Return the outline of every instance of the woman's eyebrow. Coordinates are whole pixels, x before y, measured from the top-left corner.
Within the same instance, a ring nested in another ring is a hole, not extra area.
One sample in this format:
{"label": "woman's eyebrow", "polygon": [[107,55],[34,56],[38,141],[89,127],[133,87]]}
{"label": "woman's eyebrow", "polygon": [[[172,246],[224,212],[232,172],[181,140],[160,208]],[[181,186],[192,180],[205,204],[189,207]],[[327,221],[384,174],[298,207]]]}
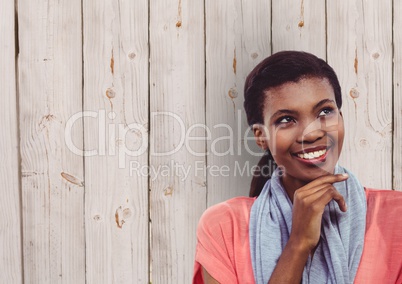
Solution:
{"label": "woman's eyebrow", "polygon": [[315,110],[328,103],[336,104],[334,100],[330,99],[324,99],[322,100],[316,104],[313,108],[313,110]]}

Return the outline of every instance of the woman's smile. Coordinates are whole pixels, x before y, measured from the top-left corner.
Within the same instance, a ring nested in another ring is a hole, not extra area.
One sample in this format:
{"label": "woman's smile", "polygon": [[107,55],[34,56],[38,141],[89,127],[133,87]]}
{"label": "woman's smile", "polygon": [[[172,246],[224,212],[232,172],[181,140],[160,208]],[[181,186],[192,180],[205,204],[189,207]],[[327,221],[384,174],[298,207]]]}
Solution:
{"label": "woman's smile", "polygon": [[301,162],[308,164],[317,164],[325,162],[325,160],[329,150],[327,146],[319,146],[315,147],[306,149],[303,150],[293,154],[297,160],[298,159]]}

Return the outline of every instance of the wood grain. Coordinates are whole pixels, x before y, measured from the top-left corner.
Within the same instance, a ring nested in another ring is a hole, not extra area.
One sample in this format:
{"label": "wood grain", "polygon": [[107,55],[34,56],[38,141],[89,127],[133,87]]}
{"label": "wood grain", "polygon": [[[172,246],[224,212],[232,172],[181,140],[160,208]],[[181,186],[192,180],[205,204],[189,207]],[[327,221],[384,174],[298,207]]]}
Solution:
{"label": "wood grain", "polygon": [[0,170],[2,219],[0,227],[2,283],[191,283],[198,220],[207,207],[235,196],[248,195],[252,169],[260,158],[243,109],[243,91],[245,78],[256,64],[273,52],[292,49],[311,52],[327,60],[337,73],[343,90],[343,115],[346,127],[346,135],[340,163],[354,172],[364,185],[369,187],[402,190],[402,31],[402,2],[395,0],[352,1],[291,0],[242,0],[220,1],[206,0],[106,1],[0,0],[0,85],[3,91],[0,118],[5,124],[0,142],[3,164]]}
{"label": "wood grain", "polygon": [[378,188],[392,188],[392,16],[392,1],[375,1],[328,1],[327,13],[328,19],[328,61],[338,74],[343,90],[343,112],[346,123],[346,136],[342,153],[341,163],[355,173],[364,186]]}
{"label": "wood grain", "polygon": [[19,166],[19,161],[17,107],[16,78],[16,45],[14,18],[15,12],[14,1],[4,0],[0,0],[0,84],[2,92],[2,102],[0,105],[0,120],[3,124],[2,129],[2,134],[0,138],[0,147],[2,155],[2,165],[0,168],[0,182],[2,189],[0,203],[1,212],[0,225],[0,241],[1,245],[0,252],[0,266],[2,271],[0,278],[0,283],[22,283],[21,223],[20,209]]}
{"label": "wood grain", "polygon": [[[72,152],[65,143],[65,130],[67,122],[71,116],[82,110],[81,1],[33,1],[19,0],[18,5],[19,41],[20,52],[18,62],[21,161],[22,183],[24,276],[26,283],[85,283],[84,198],[84,188],[81,183],[73,183],[63,177],[62,172],[83,182],[84,177],[82,157]],[[68,136],[72,137],[77,146],[82,148],[83,138],[82,123],[77,122]]]}
{"label": "wood grain", "polygon": [[289,0],[272,0],[272,42],[273,52],[284,50],[303,50],[314,54],[321,58],[326,59],[326,20],[325,1],[317,0],[301,0],[297,1]]}
{"label": "wood grain", "polygon": [[252,68],[271,53],[270,26],[271,5],[270,1],[218,1],[206,0],[206,117],[207,125],[211,132],[211,138],[206,146],[209,152],[207,159],[209,169],[207,173],[208,195],[208,206],[218,203],[235,196],[248,195],[252,173],[252,167],[256,165],[260,158],[261,150],[257,147],[249,127],[243,107],[244,98],[243,93],[245,79]]}
{"label": "wood grain", "polygon": [[[201,139],[205,134],[205,73],[204,40],[204,4],[203,0],[187,1],[175,1],[159,0],[151,2],[150,11],[150,112],[151,116],[150,139],[150,167],[154,170],[160,169],[164,172],[151,173],[150,194],[151,230],[152,283],[191,283],[195,252],[197,220],[206,208],[206,181],[202,171],[205,166],[205,139]],[[198,137],[202,140],[187,139],[186,134],[190,137]],[[186,176],[181,168],[189,172]]]}
{"label": "wood grain", "polygon": [[148,1],[109,1],[83,1],[84,75],[84,108],[89,114],[84,118],[85,140],[85,181],[86,267],[88,283],[149,283],[148,246],[148,177],[135,169],[142,165],[147,165],[148,150]]}

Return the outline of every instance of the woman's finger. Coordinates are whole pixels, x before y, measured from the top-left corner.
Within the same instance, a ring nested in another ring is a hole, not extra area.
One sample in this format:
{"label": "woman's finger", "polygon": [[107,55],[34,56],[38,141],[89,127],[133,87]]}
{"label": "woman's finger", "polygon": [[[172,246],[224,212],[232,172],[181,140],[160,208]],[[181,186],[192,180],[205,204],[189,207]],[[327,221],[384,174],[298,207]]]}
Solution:
{"label": "woman's finger", "polygon": [[322,176],[316,179],[304,186],[297,190],[303,191],[310,190],[312,190],[311,189],[324,184],[332,184],[338,182],[344,181],[350,177],[346,174],[338,174],[334,175],[330,175]]}
{"label": "woman's finger", "polygon": [[321,191],[316,194],[315,199],[316,200],[311,202],[314,203],[313,207],[316,206],[321,209],[322,209],[323,212],[325,206],[332,200],[333,200],[338,203],[338,205],[341,211],[346,212],[347,210],[347,206],[344,197],[332,186],[333,187],[328,187]]}

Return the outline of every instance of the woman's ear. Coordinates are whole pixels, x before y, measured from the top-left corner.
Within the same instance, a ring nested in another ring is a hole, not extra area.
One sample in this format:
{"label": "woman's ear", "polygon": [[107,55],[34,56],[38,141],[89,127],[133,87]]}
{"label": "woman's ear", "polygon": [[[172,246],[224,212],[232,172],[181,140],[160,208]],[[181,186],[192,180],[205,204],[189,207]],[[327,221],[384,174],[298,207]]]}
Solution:
{"label": "woman's ear", "polygon": [[258,146],[264,150],[268,149],[267,138],[267,133],[265,128],[264,125],[258,124],[254,124],[252,127],[254,135],[254,137]]}

